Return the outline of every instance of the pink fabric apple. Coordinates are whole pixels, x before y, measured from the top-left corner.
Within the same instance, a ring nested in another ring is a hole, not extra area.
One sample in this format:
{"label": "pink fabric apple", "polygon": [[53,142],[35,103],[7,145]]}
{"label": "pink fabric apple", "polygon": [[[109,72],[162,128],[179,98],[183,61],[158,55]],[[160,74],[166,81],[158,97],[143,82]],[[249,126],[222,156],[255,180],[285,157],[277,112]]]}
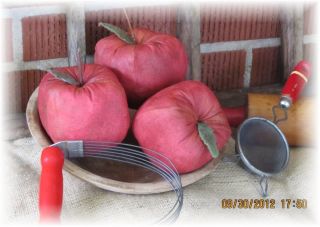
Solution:
{"label": "pink fabric apple", "polygon": [[[136,113],[133,124],[133,131],[136,138],[141,146],[153,150],[157,151],[168,157],[176,167],[179,173],[186,173],[196,170],[200,168],[212,159],[207,147],[201,139],[198,132],[197,126],[199,122],[205,123],[212,131],[215,136],[217,149],[218,147],[219,152],[229,139],[231,134],[231,130],[225,115],[218,101],[213,93],[207,86],[200,82],[192,81],[184,81],[164,89],[147,100]],[[145,153],[149,153],[147,149]]]}
{"label": "pink fabric apple", "polygon": [[109,67],[115,71],[121,83],[125,89],[129,102],[129,107],[137,107],[146,99],[162,89],[176,83],[184,80],[187,69],[188,62],[186,53],[182,44],[176,37],[169,35],[155,32],[145,29],[141,29],[135,28],[132,32],[135,38],[135,44],[129,44],[119,38],[115,35],[111,35],[98,41],[95,47],[94,62]]}
{"label": "pink fabric apple", "polygon": [[[52,74],[47,73],[42,80],[39,86],[38,103],[38,110],[42,124],[47,133],[54,142],[65,140],[91,140],[117,142],[121,142],[127,134],[130,122],[128,107],[124,89],[113,72],[109,69],[99,65],[89,64],[84,66],[83,80],[84,84],[81,86],[74,86],[57,79]],[[77,72],[77,67],[56,68],[57,71],[68,73],[70,76],[79,81],[79,76]]]}

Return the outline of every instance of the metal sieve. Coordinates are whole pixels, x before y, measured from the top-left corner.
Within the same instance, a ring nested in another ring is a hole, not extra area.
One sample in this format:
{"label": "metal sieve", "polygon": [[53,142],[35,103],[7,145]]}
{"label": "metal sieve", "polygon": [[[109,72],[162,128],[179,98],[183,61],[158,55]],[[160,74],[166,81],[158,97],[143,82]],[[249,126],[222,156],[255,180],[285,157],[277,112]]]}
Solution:
{"label": "metal sieve", "polygon": [[284,135],[276,125],[276,124],[266,119],[258,117],[254,117],[246,120],[242,123],[238,130],[236,144],[236,148],[239,153],[239,156],[245,167],[261,177],[260,182],[261,189],[263,197],[267,196],[268,184],[268,177],[281,172],[288,164],[289,156],[289,147],[286,139]]}

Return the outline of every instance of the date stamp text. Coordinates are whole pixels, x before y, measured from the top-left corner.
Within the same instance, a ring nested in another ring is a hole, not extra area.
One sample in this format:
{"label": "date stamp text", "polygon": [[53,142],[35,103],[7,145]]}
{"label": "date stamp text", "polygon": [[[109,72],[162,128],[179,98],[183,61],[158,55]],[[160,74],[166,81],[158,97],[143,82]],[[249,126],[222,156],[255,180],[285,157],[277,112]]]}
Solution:
{"label": "date stamp text", "polygon": [[271,199],[222,199],[221,202],[221,208],[226,209],[274,209],[279,208],[286,209],[290,209],[294,208],[299,209],[306,209],[307,207],[307,200],[305,199],[283,199],[279,200]]}

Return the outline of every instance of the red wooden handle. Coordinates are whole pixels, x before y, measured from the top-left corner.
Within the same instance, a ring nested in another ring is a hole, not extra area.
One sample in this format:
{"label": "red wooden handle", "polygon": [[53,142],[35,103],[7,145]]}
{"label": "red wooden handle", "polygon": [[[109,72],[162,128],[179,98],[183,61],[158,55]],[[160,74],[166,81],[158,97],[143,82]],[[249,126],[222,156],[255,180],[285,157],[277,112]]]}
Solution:
{"label": "red wooden handle", "polygon": [[292,103],[293,103],[297,100],[305,85],[308,81],[310,74],[311,68],[309,63],[305,61],[300,61],[295,67],[288,79],[282,90],[282,96],[289,98]]}
{"label": "red wooden handle", "polygon": [[40,222],[59,222],[62,204],[63,192],[63,182],[62,169],[64,161],[64,155],[61,149],[57,147],[47,147],[42,151],[41,160],[42,170],[40,180],[39,200]]}

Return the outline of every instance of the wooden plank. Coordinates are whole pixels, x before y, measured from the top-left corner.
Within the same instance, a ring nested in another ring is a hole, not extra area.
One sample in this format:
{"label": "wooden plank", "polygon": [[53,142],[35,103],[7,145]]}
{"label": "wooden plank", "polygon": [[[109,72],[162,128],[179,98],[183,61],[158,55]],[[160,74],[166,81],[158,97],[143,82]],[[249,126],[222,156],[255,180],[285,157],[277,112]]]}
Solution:
{"label": "wooden plank", "polygon": [[[288,111],[288,119],[284,121],[279,122],[277,125],[284,134],[289,144],[289,145],[300,146],[308,146],[313,145],[313,140],[316,127],[312,120],[314,111],[314,106],[316,106],[316,102],[315,98],[311,97],[303,97],[295,103]],[[273,115],[271,110],[273,106],[278,104],[280,95],[262,94],[248,94],[248,117],[253,117],[257,116],[265,118],[272,121],[273,119]],[[280,117],[283,116],[281,111],[277,112],[279,118]]]}
{"label": "wooden plank", "polygon": [[[295,23],[294,38],[295,36],[294,61],[294,65],[295,65],[300,61],[303,59],[303,46],[304,26],[304,12],[303,3],[298,3],[297,1],[297,5],[294,8]],[[292,67],[291,70],[293,69]]]}
{"label": "wooden plank", "polygon": [[170,8],[169,6],[170,14],[169,20],[170,22],[170,30],[169,28],[170,34],[175,35],[176,35],[177,31],[176,30],[177,12],[177,7],[175,6],[171,6]]}
{"label": "wooden plank", "polygon": [[73,3],[68,6],[67,15],[67,33],[68,47],[68,51],[69,65],[72,66],[76,65],[77,61],[77,49],[80,48],[82,53],[82,57],[86,55],[86,48],[85,27],[85,16],[83,3]]}
{"label": "wooden plank", "polygon": [[281,9],[281,35],[282,50],[281,52],[283,68],[283,80],[286,80],[290,73],[294,67],[299,61],[303,59],[303,22],[304,20],[302,3],[297,2],[292,6],[287,6]]}
{"label": "wooden plank", "polygon": [[180,39],[184,45],[189,58],[189,67],[187,72],[186,79],[201,80],[201,63],[200,44],[201,40],[200,25],[200,6],[195,3],[186,3],[177,8],[177,34]]}

